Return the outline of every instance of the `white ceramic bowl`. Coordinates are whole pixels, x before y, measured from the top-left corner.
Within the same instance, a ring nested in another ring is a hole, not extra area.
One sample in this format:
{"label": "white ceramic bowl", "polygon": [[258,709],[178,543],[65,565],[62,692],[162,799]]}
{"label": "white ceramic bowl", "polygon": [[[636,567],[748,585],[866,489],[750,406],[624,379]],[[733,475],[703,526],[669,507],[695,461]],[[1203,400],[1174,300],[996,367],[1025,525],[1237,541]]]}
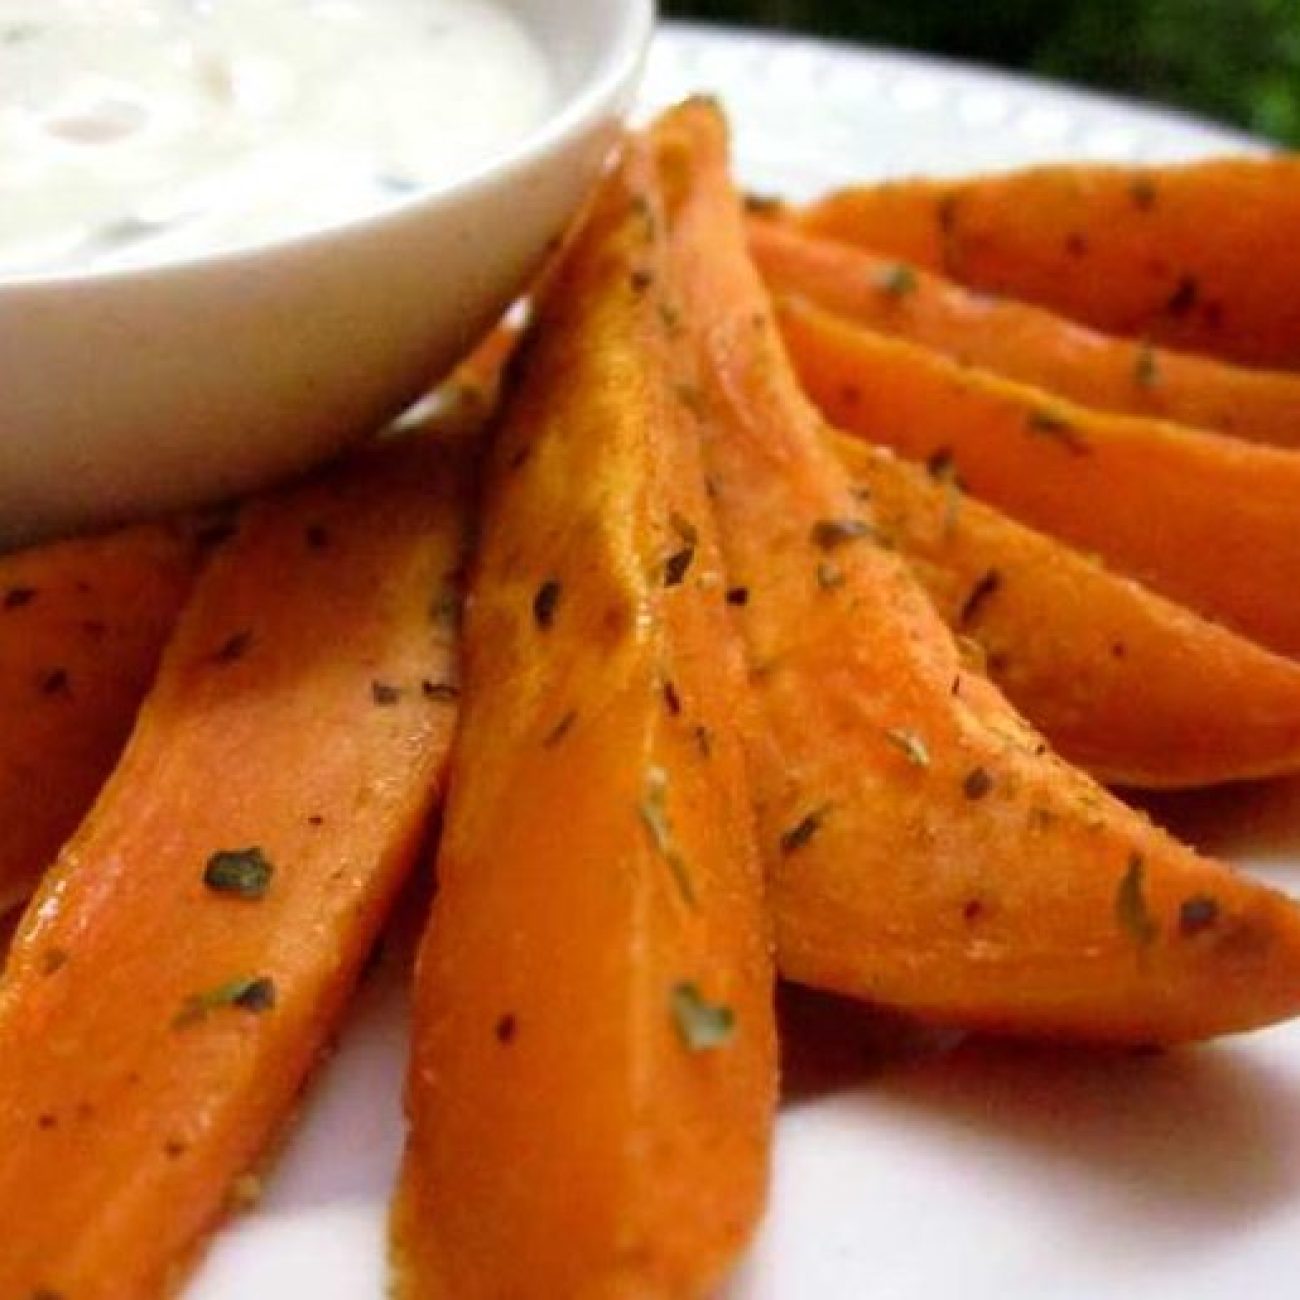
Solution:
{"label": "white ceramic bowl", "polygon": [[634,91],[653,21],[653,0],[510,0],[544,46],[560,85],[559,104],[549,119],[513,149],[444,188],[422,192],[373,216],[239,250],[135,269],[0,280],[0,545],[236,494],[303,468],[396,414],[453,361],[520,289],[551,238],[561,230],[601,166]]}

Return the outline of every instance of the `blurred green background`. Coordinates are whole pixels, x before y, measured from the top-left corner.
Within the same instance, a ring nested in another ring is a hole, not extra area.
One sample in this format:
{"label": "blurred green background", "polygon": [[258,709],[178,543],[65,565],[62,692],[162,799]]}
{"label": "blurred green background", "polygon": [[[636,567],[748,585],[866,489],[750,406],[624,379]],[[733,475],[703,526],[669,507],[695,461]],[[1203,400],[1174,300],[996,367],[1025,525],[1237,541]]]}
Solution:
{"label": "blurred green background", "polygon": [[1300,146],[1300,0],[736,0],[734,0],[662,0],[666,15],[832,35],[1002,65],[1173,104]]}

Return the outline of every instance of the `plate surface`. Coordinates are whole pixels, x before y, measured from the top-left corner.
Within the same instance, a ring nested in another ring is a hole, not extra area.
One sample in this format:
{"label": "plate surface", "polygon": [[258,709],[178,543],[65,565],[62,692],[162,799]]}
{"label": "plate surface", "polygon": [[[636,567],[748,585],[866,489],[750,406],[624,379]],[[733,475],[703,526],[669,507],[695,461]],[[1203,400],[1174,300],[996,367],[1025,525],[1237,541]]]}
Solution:
{"label": "plate surface", "polygon": [[[1300,1259],[1300,1028],[1283,1028],[1215,1047],[1160,1057],[1097,1056],[983,1044],[944,1046],[867,1020],[845,1006],[800,995],[784,1009],[787,1075],[770,1212],[756,1248],[727,1292],[727,1300],[1111,1300],[1219,1300],[1228,1295],[1294,1295]],[[657,40],[642,102],[647,111],[690,92],[716,93],[733,116],[741,181],[752,189],[801,196],[856,178],[909,172],[954,173],[1055,158],[1174,159],[1255,147],[1248,139],[1181,117],[1024,80],[894,54],[700,28],[668,26]],[[223,1230],[185,1293],[189,1300],[240,1300],[273,1295],[330,1300],[379,1300],[384,1294],[383,1217],[400,1150],[409,938],[397,935],[361,994],[335,1056],[318,1077],[257,1209]],[[1291,886],[1300,885],[1300,781],[1161,801],[1156,813],[1200,845]]]}

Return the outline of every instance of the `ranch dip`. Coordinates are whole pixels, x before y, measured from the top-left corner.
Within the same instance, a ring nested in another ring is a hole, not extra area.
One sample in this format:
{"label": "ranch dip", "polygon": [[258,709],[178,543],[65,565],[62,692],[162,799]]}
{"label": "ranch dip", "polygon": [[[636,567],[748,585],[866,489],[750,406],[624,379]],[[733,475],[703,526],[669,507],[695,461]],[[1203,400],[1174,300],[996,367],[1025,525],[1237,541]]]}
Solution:
{"label": "ranch dip", "polygon": [[257,242],[376,210],[422,188],[470,172],[539,123],[554,99],[554,85],[540,48],[506,7],[485,0],[0,0],[0,276],[139,264]]}

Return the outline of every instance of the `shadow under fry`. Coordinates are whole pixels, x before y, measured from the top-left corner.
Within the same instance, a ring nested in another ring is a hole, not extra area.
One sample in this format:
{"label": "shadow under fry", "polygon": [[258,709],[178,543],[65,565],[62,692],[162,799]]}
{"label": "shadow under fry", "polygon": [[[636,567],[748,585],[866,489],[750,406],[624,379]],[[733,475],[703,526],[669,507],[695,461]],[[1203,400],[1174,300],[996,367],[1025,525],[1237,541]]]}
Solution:
{"label": "shadow under fry", "polygon": [[1300,777],[1222,786],[1186,792],[1124,792],[1124,796],[1147,811],[1153,819],[1203,852],[1234,861],[1242,861],[1252,868],[1262,867],[1273,884],[1300,886]]}
{"label": "shadow under fry", "polygon": [[792,1110],[829,1098],[870,1109],[873,1123],[890,1114],[915,1126],[916,1113],[954,1138],[954,1158],[973,1140],[995,1149],[999,1159],[1068,1168],[1070,1176],[1100,1183],[1130,1232],[1169,1233],[1173,1223],[1180,1239],[1194,1229],[1213,1237],[1292,1205],[1300,1195],[1300,1079],[1283,1068],[1272,1036],[1287,1030],[1230,1043],[1156,1053],[1088,1050],[946,1036],[829,996],[788,989],[781,995],[785,1106]]}

